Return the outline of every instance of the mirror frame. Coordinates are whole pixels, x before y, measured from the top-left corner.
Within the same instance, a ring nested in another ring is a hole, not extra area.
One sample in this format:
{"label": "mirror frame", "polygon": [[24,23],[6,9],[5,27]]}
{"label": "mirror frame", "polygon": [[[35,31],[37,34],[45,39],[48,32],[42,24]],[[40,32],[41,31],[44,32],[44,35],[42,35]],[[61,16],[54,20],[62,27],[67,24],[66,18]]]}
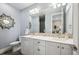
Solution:
{"label": "mirror frame", "polygon": [[[0,15],[0,27],[3,29],[11,29],[9,28],[14,27],[15,21],[14,23],[14,19],[10,16],[7,16],[7,15],[3,13],[4,14]],[[4,21],[5,20],[9,22],[9,23],[6,24]]]}

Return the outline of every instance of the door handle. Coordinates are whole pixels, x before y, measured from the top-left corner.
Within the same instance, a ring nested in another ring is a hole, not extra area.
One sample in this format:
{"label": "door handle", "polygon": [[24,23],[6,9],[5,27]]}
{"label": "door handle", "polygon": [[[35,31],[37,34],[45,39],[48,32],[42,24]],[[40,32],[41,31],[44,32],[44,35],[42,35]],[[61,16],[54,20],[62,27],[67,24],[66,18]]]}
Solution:
{"label": "door handle", "polygon": [[38,43],[40,43],[39,41]]}
{"label": "door handle", "polygon": [[39,47],[37,50],[40,51]]}

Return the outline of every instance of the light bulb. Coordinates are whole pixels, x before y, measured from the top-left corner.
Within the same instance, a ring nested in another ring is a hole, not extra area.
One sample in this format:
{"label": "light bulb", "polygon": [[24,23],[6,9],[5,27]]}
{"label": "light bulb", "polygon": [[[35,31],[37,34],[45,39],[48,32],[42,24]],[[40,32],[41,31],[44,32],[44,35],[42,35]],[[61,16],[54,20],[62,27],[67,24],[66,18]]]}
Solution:
{"label": "light bulb", "polygon": [[66,3],[62,3],[63,6],[67,4]]}
{"label": "light bulb", "polygon": [[55,8],[57,8],[56,4],[58,3],[52,3],[48,6]]}
{"label": "light bulb", "polygon": [[5,24],[9,24],[9,21],[7,20],[3,20],[4,25]]}
{"label": "light bulb", "polygon": [[61,6],[60,2],[58,5],[57,3],[57,7],[60,7]]}
{"label": "light bulb", "polygon": [[29,13],[34,14],[39,13],[40,8],[35,8],[29,11],[31,12]]}

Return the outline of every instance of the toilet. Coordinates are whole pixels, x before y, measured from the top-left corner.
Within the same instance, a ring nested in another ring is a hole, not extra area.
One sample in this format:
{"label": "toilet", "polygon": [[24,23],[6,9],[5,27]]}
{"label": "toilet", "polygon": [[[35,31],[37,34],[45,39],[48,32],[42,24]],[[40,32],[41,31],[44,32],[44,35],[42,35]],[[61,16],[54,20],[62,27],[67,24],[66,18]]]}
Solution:
{"label": "toilet", "polygon": [[15,52],[20,50],[21,49],[20,45],[21,41],[13,41],[15,42],[11,42],[10,45],[12,48],[12,52]]}

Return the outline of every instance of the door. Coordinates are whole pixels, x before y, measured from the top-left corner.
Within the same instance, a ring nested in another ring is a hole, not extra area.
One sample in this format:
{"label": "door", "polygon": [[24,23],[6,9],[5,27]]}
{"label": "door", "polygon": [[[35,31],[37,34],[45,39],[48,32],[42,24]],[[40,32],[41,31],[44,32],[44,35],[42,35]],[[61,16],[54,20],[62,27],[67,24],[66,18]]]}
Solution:
{"label": "door", "polygon": [[45,15],[41,16],[39,16],[39,21],[40,27],[39,25],[40,29],[40,33],[44,33],[45,31]]}
{"label": "door", "polygon": [[29,38],[21,38],[21,50],[22,54],[27,55],[33,55],[33,40],[32,40]]}
{"label": "door", "polygon": [[58,43],[50,42],[46,42],[46,55],[60,55],[60,44]]}
{"label": "door", "polygon": [[61,55],[72,55],[73,53],[72,46],[70,45],[61,44]]}
{"label": "door", "polygon": [[45,55],[45,46],[40,46],[38,48],[40,56],[41,55]]}

